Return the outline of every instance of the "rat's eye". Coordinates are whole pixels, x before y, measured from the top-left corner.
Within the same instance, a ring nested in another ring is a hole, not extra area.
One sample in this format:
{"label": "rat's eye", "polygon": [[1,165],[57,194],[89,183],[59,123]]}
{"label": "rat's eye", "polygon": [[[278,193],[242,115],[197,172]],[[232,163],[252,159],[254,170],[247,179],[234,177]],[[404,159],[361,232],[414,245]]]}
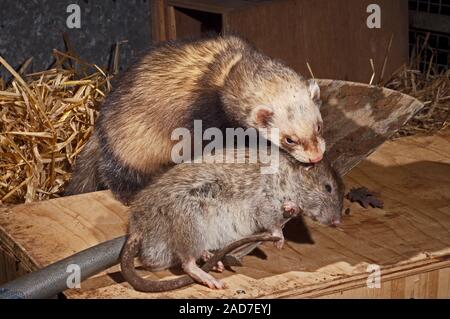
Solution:
{"label": "rat's eye", "polygon": [[287,137],[285,139],[286,144],[291,145],[296,144],[291,138]]}
{"label": "rat's eye", "polygon": [[326,191],[330,193],[332,192],[332,188],[331,185],[327,184],[325,186]]}
{"label": "rat's eye", "polygon": [[319,123],[317,126],[317,132],[320,133],[321,133],[322,127],[321,123],[320,125]]}

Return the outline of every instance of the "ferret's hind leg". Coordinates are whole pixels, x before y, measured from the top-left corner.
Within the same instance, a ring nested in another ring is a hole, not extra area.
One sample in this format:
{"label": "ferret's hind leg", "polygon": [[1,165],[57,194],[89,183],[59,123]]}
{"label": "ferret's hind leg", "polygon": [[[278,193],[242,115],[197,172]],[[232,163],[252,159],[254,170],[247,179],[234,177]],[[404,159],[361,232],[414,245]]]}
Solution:
{"label": "ferret's hind leg", "polygon": [[192,257],[183,262],[182,265],[183,270],[191,277],[198,282],[207,286],[212,289],[223,289],[227,287],[224,282],[215,278],[211,275],[202,270],[196,263],[196,259]]}
{"label": "ferret's hind leg", "polygon": [[[211,269],[214,271],[222,273],[225,269],[224,264],[221,262],[223,261],[218,261],[216,265]],[[201,259],[203,260],[201,261],[207,262],[214,254],[209,251],[205,250],[202,254]]]}

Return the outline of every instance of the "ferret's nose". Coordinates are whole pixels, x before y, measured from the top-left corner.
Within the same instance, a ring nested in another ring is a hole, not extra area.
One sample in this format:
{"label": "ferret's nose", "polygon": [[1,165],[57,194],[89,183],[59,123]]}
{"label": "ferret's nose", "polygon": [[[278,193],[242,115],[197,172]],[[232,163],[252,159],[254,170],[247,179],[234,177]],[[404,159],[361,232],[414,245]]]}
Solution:
{"label": "ferret's nose", "polygon": [[316,163],[320,162],[323,158],[323,154],[319,155],[319,156],[315,158],[311,158],[309,159],[310,163]]}

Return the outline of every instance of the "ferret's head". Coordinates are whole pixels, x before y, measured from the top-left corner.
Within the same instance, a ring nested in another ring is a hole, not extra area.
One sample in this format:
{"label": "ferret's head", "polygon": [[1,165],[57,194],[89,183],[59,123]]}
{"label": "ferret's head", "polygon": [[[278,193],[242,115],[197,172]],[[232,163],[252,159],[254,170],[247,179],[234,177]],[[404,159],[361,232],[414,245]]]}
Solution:
{"label": "ferret's head", "polygon": [[340,223],[342,214],[345,188],[341,177],[337,171],[324,158],[324,160],[309,167],[302,165],[298,165],[297,170],[297,178],[298,200],[300,208],[303,210],[303,214],[322,224],[335,226]]}
{"label": "ferret's head", "polygon": [[[222,92],[220,96],[223,107],[229,117],[240,124],[258,129],[264,137],[290,154],[299,161],[305,163],[315,163],[321,160],[325,151],[325,142],[322,136],[323,123],[320,111],[320,90],[318,84],[313,80],[305,80],[292,70],[279,62],[256,55],[249,59],[244,58],[231,69],[224,83]],[[272,138],[268,131],[273,128],[277,128],[280,135],[276,138]]]}
{"label": "ferret's head", "polygon": [[[279,147],[286,151],[299,161],[305,163],[316,163],[321,161],[326,148],[324,138],[322,137],[323,123],[320,111],[320,90],[318,84],[313,80],[307,81],[299,81],[274,83],[270,94],[265,95],[266,101],[258,105],[255,105],[250,115],[250,121],[262,134],[266,138]],[[275,140],[268,134],[264,134],[272,128],[278,128],[279,134]]]}

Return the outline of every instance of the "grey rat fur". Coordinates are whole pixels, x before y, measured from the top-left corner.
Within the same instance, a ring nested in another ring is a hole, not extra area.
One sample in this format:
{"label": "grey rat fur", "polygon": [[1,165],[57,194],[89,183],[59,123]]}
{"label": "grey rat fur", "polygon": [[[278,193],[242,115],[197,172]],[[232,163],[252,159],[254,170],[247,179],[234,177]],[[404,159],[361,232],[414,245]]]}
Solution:
{"label": "grey rat fur", "polygon": [[[129,228],[130,238],[139,238],[140,245],[139,256],[144,265],[151,270],[159,270],[180,264],[186,273],[198,281],[212,288],[223,288],[223,283],[200,269],[195,262],[206,252],[223,249],[227,244],[258,233],[267,232],[274,236],[281,238],[277,245],[280,249],[283,243],[282,226],[290,215],[285,213],[299,211],[323,224],[335,225],[340,222],[344,193],[342,180],[329,163],[325,160],[311,167],[307,167],[282,151],[279,157],[279,170],[273,174],[261,174],[262,163],[224,164],[219,163],[207,164],[179,164],[157,177],[154,182],[137,194],[130,206],[130,221]],[[130,241],[124,246],[124,252],[130,249]]]}

